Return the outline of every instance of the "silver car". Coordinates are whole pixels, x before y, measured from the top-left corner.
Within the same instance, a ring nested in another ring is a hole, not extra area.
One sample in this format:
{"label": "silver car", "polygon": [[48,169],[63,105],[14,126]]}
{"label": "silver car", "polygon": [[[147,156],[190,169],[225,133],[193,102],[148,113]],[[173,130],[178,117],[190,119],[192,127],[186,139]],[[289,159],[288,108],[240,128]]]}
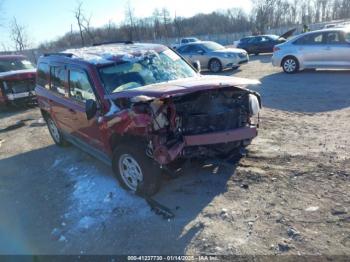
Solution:
{"label": "silver car", "polygon": [[207,41],[201,41],[184,45],[177,49],[177,52],[187,59],[190,63],[194,63],[199,60],[202,69],[208,69],[212,72],[217,73],[225,69],[237,69],[241,65],[249,61],[249,57],[246,51],[242,49],[232,48],[227,48],[215,42]]}
{"label": "silver car", "polygon": [[282,44],[280,44],[274,47],[274,52],[272,58],[272,65],[283,68],[284,72],[289,73],[294,73],[304,69],[331,68],[350,69],[350,29],[342,28],[332,28],[330,29],[325,29],[306,33],[299,35],[288,41]]}

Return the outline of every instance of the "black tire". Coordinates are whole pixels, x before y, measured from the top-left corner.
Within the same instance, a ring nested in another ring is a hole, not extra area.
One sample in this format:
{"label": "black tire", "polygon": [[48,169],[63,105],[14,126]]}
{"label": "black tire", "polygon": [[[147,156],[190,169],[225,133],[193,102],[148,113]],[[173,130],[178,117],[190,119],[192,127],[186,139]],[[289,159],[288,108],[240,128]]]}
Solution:
{"label": "black tire", "polygon": [[297,59],[297,58],[290,56],[289,57],[285,57],[282,61],[281,65],[283,69],[284,72],[288,74],[293,74],[298,72],[299,70],[299,63]]}
{"label": "black tire", "polygon": [[[153,160],[147,156],[145,150],[140,149],[140,146],[122,144],[117,146],[113,152],[112,167],[113,171],[121,186],[125,189],[141,196],[151,196],[155,194],[159,191],[161,183],[161,170],[158,164]],[[128,172],[134,173],[131,176],[138,176],[141,171],[142,179],[131,177],[127,178]],[[126,167],[124,160],[125,161],[130,164],[133,168]],[[137,164],[135,166],[134,160]],[[134,168],[136,170],[131,170]]]}
{"label": "black tire", "polygon": [[[57,126],[57,125],[53,119],[49,116],[47,114],[44,118],[47,124],[49,132],[55,144],[61,147],[68,146],[69,144],[65,139],[62,133]],[[55,129],[57,130],[54,130]]]}
{"label": "black tire", "polygon": [[219,60],[215,58],[214,58],[210,60],[209,63],[208,67],[211,72],[214,73],[218,73],[222,71],[222,65],[220,61],[221,60]]}

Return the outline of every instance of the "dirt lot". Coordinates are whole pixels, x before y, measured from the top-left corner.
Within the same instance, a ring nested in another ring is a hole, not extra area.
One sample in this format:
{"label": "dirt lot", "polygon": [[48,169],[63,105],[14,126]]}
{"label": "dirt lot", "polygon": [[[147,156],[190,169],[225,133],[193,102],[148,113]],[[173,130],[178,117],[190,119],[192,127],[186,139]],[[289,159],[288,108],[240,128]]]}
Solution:
{"label": "dirt lot", "polygon": [[0,128],[21,119],[31,118],[24,127],[0,135],[0,253],[71,254],[232,254],[243,255],[290,254],[313,255],[318,254],[350,256],[350,104],[349,71],[319,71],[288,75],[271,66],[269,54],[251,58],[251,62],[237,71],[229,71],[222,74],[260,79],[262,84],[257,90],[261,93],[264,105],[259,136],[249,148],[248,156],[236,164],[223,164],[215,159],[187,166],[180,178],[164,182],[161,191],[155,198],[173,211],[176,216],[173,220],[165,220],[152,212],[144,200],[122,190],[112,176],[109,167],[73,147],[59,148],[53,144],[46,127],[37,122],[40,117],[37,109],[4,112],[0,113]]}

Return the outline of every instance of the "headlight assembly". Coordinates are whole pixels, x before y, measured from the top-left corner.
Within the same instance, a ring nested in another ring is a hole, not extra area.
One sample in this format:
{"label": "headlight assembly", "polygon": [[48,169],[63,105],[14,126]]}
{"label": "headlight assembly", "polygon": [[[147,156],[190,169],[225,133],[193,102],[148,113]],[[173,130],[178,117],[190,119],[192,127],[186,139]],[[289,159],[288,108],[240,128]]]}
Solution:
{"label": "headlight assembly", "polygon": [[254,116],[252,115],[256,115],[258,114],[260,110],[260,106],[257,96],[256,96],[253,94],[249,94],[249,110],[251,115]]}

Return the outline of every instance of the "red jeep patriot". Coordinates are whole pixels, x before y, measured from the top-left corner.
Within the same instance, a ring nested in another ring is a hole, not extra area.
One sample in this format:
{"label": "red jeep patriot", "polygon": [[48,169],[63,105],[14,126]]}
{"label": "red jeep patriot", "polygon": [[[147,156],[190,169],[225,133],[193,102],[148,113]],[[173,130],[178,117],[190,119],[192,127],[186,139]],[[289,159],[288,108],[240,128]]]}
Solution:
{"label": "red jeep patriot", "polygon": [[35,88],[35,69],[31,62],[26,59],[26,57],[18,55],[6,55],[4,56],[0,56],[0,106],[14,105],[15,104],[32,103],[36,101],[34,90]]}
{"label": "red jeep patriot", "polygon": [[92,47],[68,50],[62,53],[44,55],[38,61],[36,95],[43,116],[47,122],[50,133],[55,143],[61,146],[69,142],[75,145],[111,165],[116,176],[122,186],[131,191],[149,195],[155,194],[160,188],[161,169],[179,159],[203,156],[212,157],[219,155],[227,155],[248,144],[257,134],[257,122],[253,123],[252,117],[258,115],[261,105],[259,94],[244,88],[250,84],[257,84],[258,81],[232,77],[212,76],[202,76],[178,54],[164,46],[152,44],[136,44],[127,41],[125,43],[97,45]]}

